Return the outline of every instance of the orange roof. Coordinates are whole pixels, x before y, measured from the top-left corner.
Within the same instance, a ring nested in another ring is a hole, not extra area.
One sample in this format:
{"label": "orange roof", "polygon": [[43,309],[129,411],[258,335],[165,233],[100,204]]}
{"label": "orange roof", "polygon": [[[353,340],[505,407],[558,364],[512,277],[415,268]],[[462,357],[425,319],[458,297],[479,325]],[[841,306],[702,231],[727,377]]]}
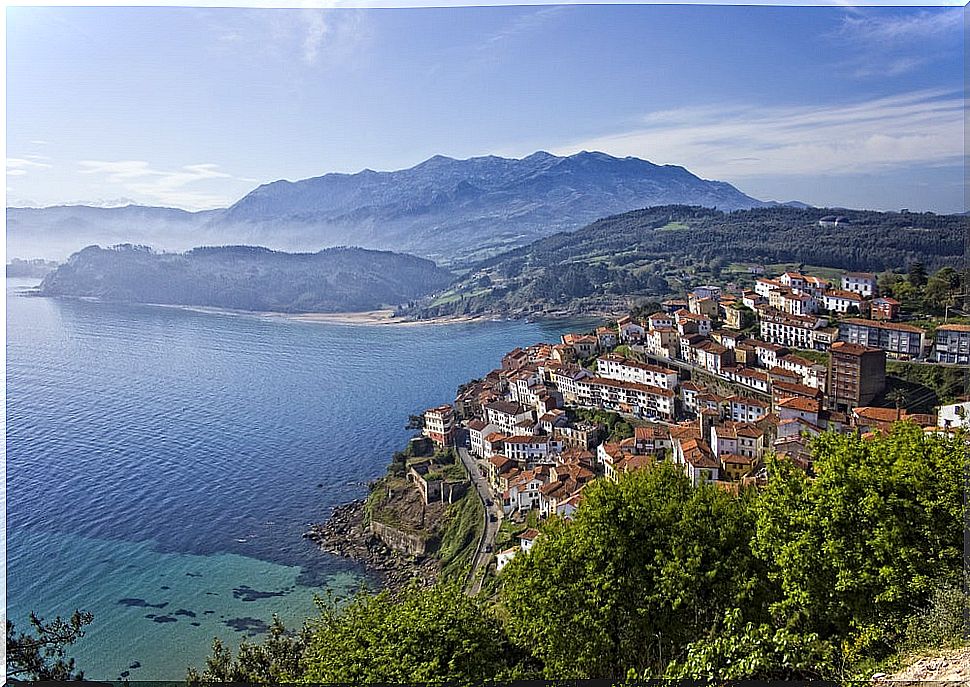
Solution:
{"label": "orange roof", "polygon": [[722,463],[727,463],[743,465],[751,465],[756,459],[752,457],[747,457],[736,454],[723,454],[719,457]]}
{"label": "orange roof", "polygon": [[827,290],[824,296],[828,297],[837,298],[845,300],[851,300],[861,302],[864,300],[862,296],[855,292],[838,289]]}
{"label": "orange roof", "polygon": [[632,455],[626,457],[618,463],[617,468],[627,472],[634,470],[645,468],[653,464],[654,460],[652,456],[644,455]]}
{"label": "orange roof", "polygon": [[856,356],[860,356],[869,353],[876,353],[881,352],[881,349],[867,347],[859,344],[855,344],[843,341],[837,341],[831,345],[831,351]]}
{"label": "orange roof", "polygon": [[634,437],[636,441],[642,441],[660,438],[661,439],[665,439],[669,437],[669,431],[662,427],[646,426],[648,427],[634,427]]}
{"label": "orange roof", "polygon": [[806,412],[816,413],[820,410],[820,405],[818,401],[813,399],[802,397],[792,397],[779,401],[778,406],[783,408],[796,410]]}
{"label": "orange roof", "polygon": [[809,367],[813,367],[816,363],[813,361],[798,355],[794,354],[787,354],[781,359],[792,364],[804,366]]}
{"label": "orange roof", "polygon": [[[852,324],[882,329],[908,332],[913,333],[924,333],[923,329],[910,325],[858,318],[847,318],[841,321],[845,324]],[[970,331],[969,327],[966,331]]]}
{"label": "orange roof", "polygon": [[510,459],[503,455],[499,454],[495,454],[488,459],[490,463],[501,471],[504,468],[512,465],[514,463]]}

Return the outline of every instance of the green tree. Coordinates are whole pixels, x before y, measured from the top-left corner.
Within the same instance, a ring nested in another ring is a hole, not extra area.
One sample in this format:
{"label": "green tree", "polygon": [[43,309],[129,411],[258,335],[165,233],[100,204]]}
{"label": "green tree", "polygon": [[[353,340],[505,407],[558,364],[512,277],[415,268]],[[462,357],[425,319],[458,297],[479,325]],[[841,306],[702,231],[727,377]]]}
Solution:
{"label": "green tree", "polygon": [[706,636],[690,644],[683,659],[673,661],[666,670],[665,678],[683,680],[813,680],[830,679],[836,676],[833,646],[813,634],[802,635],[783,627],[776,627],[768,623],[743,623],[741,609],[730,609],[723,620]]}
{"label": "green tree", "polygon": [[883,295],[898,298],[895,292],[896,286],[903,278],[898,274],[892,271],[888,271],[881,274],[878,278],[877,282],[879,293]]}
{"label": "green tree", "polygon": [[915,287],[920,287],[926,284],[927,280],[927,273],[925,267],[922,262],[917,261],[911,264],[908,273],[908,280],[911,285]]}
{"label": "green tree", "polygon": [[6,669],[8,680],[39,680],[48,681],[83,680],[83,671],[75,671],[75,659],[66,657],[66,648],[83,637],[85,626],[92,622],[93,614],[77,609],[66,622],[59,616],[51,621],[45,621],[31,612],[29,620],[32,631],[18,633],[13,622],[7,619],[6,636]]}
{"label": "green tree", "polygon": [[940,269],[934,273],[933,278],[937,279],[946,284],[949,288],[954,290],[959,289],[961,282],[961,277],[958,271],[951,267],[947,266]]}
{"label": "green tree", "polygon": [[331,602],[321,603],[321,617],[311,623],[312,637],[304,656],[302,680],[316,683],[359,683],[474,682],[523,676],[528,655],[510,646],[502,626],[484,600],[467,596],[457,585],[439,586],[423,590],[413,588],[405,592],[400,601],[394,601],[386,591],[378,594],[360,594],[342,608]]}
{"label": "green tree", "polygon": [[310,638],[309,626],[305,624],[299,633],[288,632],[279,618],[275,615],[267,636],[261,643],[251,643],[243,639],[236,655],[217,638],[213,640],[211,655],[207,658],[205,667],[200,674],[196,668],[189,668],[186,679],[189,685],[212,683],[232,683],[265,684],[299,681],[304,675],[303,657]]}
{"label": "green tree", "polygon": [[503,573],[502,598],[508,612],[509,633],[515,643],[530,648],[543,663],[548,678],[624,678],[630,671],[655,676],[726,608],[746,607],[753,616],[761,606],[761,581],[765,577],[749,550],[753,527],[744,500],[709,485],[693,488],[683,474],[667,463],[625,475],[616,483],[600,479],[584,489],[585,499],[573,522],[550,521],[528,556],[517,556]]}
{"label": "green tree", "polygon": [[[925,309],[932,312],[942,312],[947,305],[953,305],[955,290],[959,283],[954,284],[949,273],[941,275],[941,270],[928,279],[923,292],[923,301]],[[957,276],[956,271],[948,268],[953,277]]]}
{"label": "green tree", "polygon": [[781,597],[771,608],[778,624],[799,633],[814,633],[824,640],[838,638],[846,661],[887,653],[906,617],[924,604],[936,580],[960,570],[963,526],[962,477],[967,458],[966,438],[927,434],[914,423],[896,423],[888,435],[865,439],[854,435],[823,434],[813,441],[815,479],[811,479],[787,461],[768,459],[769,481],[757,504],[758,532],[753,549],[770,567],[769,579],[780,585]]}

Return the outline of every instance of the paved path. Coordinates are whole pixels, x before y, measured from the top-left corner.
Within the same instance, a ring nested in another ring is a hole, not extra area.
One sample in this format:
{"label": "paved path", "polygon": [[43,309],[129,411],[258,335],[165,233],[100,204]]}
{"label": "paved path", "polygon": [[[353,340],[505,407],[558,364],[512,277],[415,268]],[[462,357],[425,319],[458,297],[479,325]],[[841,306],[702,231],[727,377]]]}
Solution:
{"label": "paved path", "polygon": [[[496,536],[502,517],[501,507],[494,504],[490,507],[485,504],[492,496],[489,486],[485,478],[481,473],[475,459],[466,448],[459,446],[457,451],[471,479],[472,484],[476,490],[484,508],[484,532],[478,543],[476,550],[472,558],[472,562],[465,586],[466,593],[473,595],[477,594],[481,588],[481,577],[478,572],[491,560]],[[494,522],[489,517],[490,513],[496,516]]]}

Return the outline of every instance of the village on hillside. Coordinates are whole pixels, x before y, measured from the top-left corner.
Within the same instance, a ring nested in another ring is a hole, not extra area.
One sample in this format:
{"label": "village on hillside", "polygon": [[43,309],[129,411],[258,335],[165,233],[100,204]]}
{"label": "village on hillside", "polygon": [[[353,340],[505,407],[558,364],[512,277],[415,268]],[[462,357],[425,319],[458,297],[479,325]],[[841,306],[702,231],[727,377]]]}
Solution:
{"label": "village on hillside", "polygon": [[[895,421],[913,421],[929,432],[947,432],[970,425],[970,397],[937,407],[935,413],[906,412],[901,394],[887,391],[887,359],[920,361],[935,366],[970,365],[970,324],[937,323],[932,339],[921,327],[901,322],[900,302],[878,295],[876,275],[848,272],[836,284],[809,274],[787,272],[776,278],[757,278],[754,289],[732,293],[718,286],[700,286],[681,299],[664,300],[661,309],[641,319],[629,315],[589,333],[564,334],[558,344],[540,343],[506,353],[499,369],[461,387],[454,403],[425,411],[423,435],[441,447],[454,446],[487,482],[486,517],[524,525],[552,515],[569,518],[581,502],[584,487],[594,479],[611,479],[661,460],[674,462],[695,485],[706,481],[728,490],[765,483],[765,457],[770,451],[812,473],[811,437],[827,431],[869,434],[888,430]],[[518,534],[519,543],[494,554],[497,572],[520,551],[528,551],[539,532],[530,526]]]}

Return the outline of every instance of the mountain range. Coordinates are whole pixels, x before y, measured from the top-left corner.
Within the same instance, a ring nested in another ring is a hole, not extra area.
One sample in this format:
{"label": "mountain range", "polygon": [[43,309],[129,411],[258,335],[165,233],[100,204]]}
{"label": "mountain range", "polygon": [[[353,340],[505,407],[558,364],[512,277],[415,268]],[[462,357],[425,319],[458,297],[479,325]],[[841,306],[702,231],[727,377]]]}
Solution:
{"label": "mountain range", "polygon": [[404,171],[376,172],[368,169],[355,174],[334,173],[298,181],[278,181],[261,185],[227,208],[199,212],[131,205],[124,207],[63,206],[7,209],[7,251],[10,256],[63,258],[88,244],[148,243],[165,250],[182,250],[201,244],[257,244],[280,250],[315,251],[325,247],[344,245],[409,252],[446,264],[467,263],[556,233],[577,229],[601,217],[651,206],[671,204],[695,205],[728,211],[774,205],[752,198],[726,182],[703,180],[682,167],[656,164],[633,157],[619,158],[597,152],[583,152],[564,157],[540,151],[520,160],[489,156],[459,160],[438,155]]}

